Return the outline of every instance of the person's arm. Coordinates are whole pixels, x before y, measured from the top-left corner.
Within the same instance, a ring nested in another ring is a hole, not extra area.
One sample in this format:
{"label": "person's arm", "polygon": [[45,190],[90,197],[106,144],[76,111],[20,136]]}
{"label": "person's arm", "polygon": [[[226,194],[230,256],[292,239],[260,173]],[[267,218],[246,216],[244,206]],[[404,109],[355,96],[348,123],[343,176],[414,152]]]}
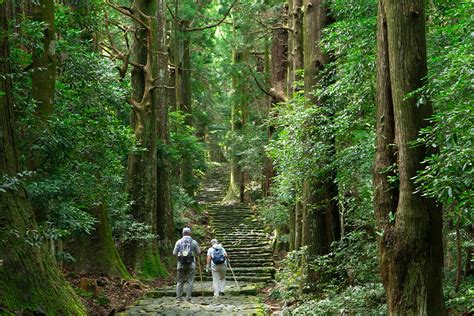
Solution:
{"label": "person's arm", "polygon": [[207,273],[210,269],[211,267],[211,250],[210,248],[207,252],[206,261],[206,271]]}
{"label": "person's arm", "polygon": [[175,256],[178,256],[179,240],[178,240],[175,245],[173,252],[174,257]]}
{"label": "person's arm", "polygon": [[224,247],[222,247],[224,256],[228,259],[229,259],[229,256]]}
{"label": "person's arm", "polygon": [[201,252],[201,251],[198,244],[196,240],[193,240],[192,242],[192,246],[195,252],[196,256],[200,254]]}

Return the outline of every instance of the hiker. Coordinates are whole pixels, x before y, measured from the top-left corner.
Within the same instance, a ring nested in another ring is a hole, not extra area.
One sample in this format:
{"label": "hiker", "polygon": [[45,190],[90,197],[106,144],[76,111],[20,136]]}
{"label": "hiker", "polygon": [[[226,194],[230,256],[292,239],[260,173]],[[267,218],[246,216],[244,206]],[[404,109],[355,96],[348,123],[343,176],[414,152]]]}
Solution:
{"label": "hiker", "polygon": [[200,249],[197,242],[191,238],[191,229],[188,227],[184,227],[182,231],[183,237],[176,242],[173,252],[173,255],[177,256],[178,260],[177,267],[177,279],[176,298],[177,302],[183,302],[183,290],[184,282],[187,281],[188,285],[186,295],[186,301],[191,302],[192,291],[196,265],[195,261],[195,257],[200,254]]}
{"label": "hiker", "polygon": [[219,297],[219,295],[224,296],[225,280],[225,274],[227,267],[228,255],[222,245],[218,243],[217,239],[211,239],[211,246],[207,252],[207,258],[206,273],[211,269],[212,275],[214,293],[214,297]]}

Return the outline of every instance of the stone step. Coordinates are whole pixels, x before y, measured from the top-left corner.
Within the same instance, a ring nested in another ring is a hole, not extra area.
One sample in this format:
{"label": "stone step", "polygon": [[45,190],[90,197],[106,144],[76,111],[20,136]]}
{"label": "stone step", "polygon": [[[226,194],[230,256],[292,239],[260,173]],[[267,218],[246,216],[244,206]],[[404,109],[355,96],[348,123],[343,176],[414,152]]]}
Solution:
{"label": "stone step", "polygon": [[214,232],[213,236],[219,240],[226,241],[234,242],[241,241],[266,241],[268,235],[265,233],[260,233],[256,232],[253,230],[235,231],[231,231],[229,228],[225,234],[224,231],[214,231]]}
{"label": "stone step", "polygon": [[274,267],[260,267],[262,266],[254,267],[242,267],[232,266],[232,268],[234,272],[237,276],[238,274],[253,273],[260,273],[265,274],[270,273],[270,274],[275,272],[276,271]]}
{"label": "stone step", "polygon": [[243,214],[235,213],[237,214],[223,215],[210,215],[211,219],[211,221],[219,223],[223,222],[225,223],[233,221],[238,222],[242,220],[242,221],[249,222],[254,222],[259,223],[255,218],[253,214]]}
{"label": "stone step", "polygon": [[[239,284],[241,290],[239,290],[234,283],[227,283],[225,291],[226,295],[232,296],[243,295],[257,295],[259,287],[254,284],[250,284],[246,283]],[[212,296],[213,292],[212,281],[212,276],[210,280],[204,280],[204,274],[203,277],[203,281],[206,281],[201,284],[200,279],[197,273],[194,281],[193,292],[192,296]],[[156,289],[147,293],[146,297],[150,298],[169,297],[176,297],[176,286],[168,286],[168,287]]]}
{"label": "stone step", "polygon": [[[226,240],[217,238],[220,244],[221,243],[224,248],[263,248],[271,248],[271,244],[269,241],[265,240],[259,240],[255,239],[247,240],[243,240],[239,239],[235,240]],[[206,244],[205,247],[206,249],[210,246]]]}
{"label": "stone step", "polygon": [[[232,261],[233,260],[239,258],[250,260],[253,260],[255,256],[255,253],[251,253],[240,251],[235,251],[231,252],[228,252],[229,255]],[[264,259],[271,260],[273,259],[273,255],[270,253],[262,253],[258,255],[258,258]]]}
{"label": "stone step", "polygon": [[262,229],[261,224],[257,222],[247,218],[234,218],[236,219],[232,219],[224,221],[209,220],[209,223],[212,223],[213,227],[216,228],[225,228],[232,227],[236,228],[251,227],[257,229]]}
{"label": "stone step", "polygon": [[[236,274],[236,278],[238,282],[245,281],[245,282],[264,283],[268,282],[272,280],[272,276],[237,276]],[[229,272],[228,276],[226,273],[226,281],[229,282],[234,282],[234,279],[231,273]],[[203,274],[203,281],[212,281],[212,276],[204,276]]]}
{"label": "stone step", "polygon": [[269,268],[273,268],[273,260],[270,260],[258,262],[249,262],[233,260],[231,263],[233,268],[264,268],[262,267]]}
{"label": "stone step", "polygon": [[226,249],[232,249],[251,248],[263,248],[267,249],[267,248],[271,250],[270,244],[268,242],[256,243],[249,243],[251,242],[245,243],[247,242],[241,243],[240,241],[235,243],[233,243],[229,241],[226,242],[222,241],[222,243],[219,239],[219,241],[223,246]]}

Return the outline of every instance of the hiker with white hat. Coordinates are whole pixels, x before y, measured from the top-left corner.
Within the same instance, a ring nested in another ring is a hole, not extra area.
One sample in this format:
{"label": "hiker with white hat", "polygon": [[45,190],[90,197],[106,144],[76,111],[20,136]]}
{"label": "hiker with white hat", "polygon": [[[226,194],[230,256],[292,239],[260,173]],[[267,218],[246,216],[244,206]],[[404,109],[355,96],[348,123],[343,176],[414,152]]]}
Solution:
{"label": "hiker with white hat", "polygon": [[178,260],[177,267],[177,277],[176,300],[181,303],[182,299],[185,280],[188,285],[186,295],[186,301],[191,302],[193,283],[195,275],[196,261],[195,257],[201,252],[197,242],[191,238],[191,229],[188,227],[184,227],[182,233],[183,237],[176,242],[173,252],[173,255],[177,256]]}
{"label": "hiker with white hat", "polygon": [[218,243],[217,239],[211,239],[211,246],[207,252],[207,260],[206,273],[211,269],[212,274],[214,294],[214,297],[218,297],[224,295],[225,283],[225,273],[227,269],[228,255],[222,245]]}

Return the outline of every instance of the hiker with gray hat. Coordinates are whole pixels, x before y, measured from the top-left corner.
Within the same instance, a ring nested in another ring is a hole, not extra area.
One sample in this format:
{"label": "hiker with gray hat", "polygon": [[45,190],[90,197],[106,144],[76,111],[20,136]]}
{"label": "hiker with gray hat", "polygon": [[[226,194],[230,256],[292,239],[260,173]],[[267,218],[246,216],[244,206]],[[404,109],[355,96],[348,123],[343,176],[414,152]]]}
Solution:
{"label": "hiker with gray hat", "polygon": [[173,252],[173,255],[177,256],[178,260],[177,267],[177,277],[176,300],[181,303],[182,299],[185,280],[188,285],[186,295],[186,301],[191,302],[193,283],[195,275],[196,261],[195,257],[201,252],[197,242],[191,238],[191,228],[185,227],[182,231],[183,237],[176,242]]}
{"label": "hiker with gray hat", "polygon": [[217,239],[211,239],[211,246],[207,252],[207,262],[206,271],[207,273],[210,269],[212,273],[214,297],[218,297],[224,295],[225,283],[225,273],[227,269],[228,255],[222,245],[218,243]]}

